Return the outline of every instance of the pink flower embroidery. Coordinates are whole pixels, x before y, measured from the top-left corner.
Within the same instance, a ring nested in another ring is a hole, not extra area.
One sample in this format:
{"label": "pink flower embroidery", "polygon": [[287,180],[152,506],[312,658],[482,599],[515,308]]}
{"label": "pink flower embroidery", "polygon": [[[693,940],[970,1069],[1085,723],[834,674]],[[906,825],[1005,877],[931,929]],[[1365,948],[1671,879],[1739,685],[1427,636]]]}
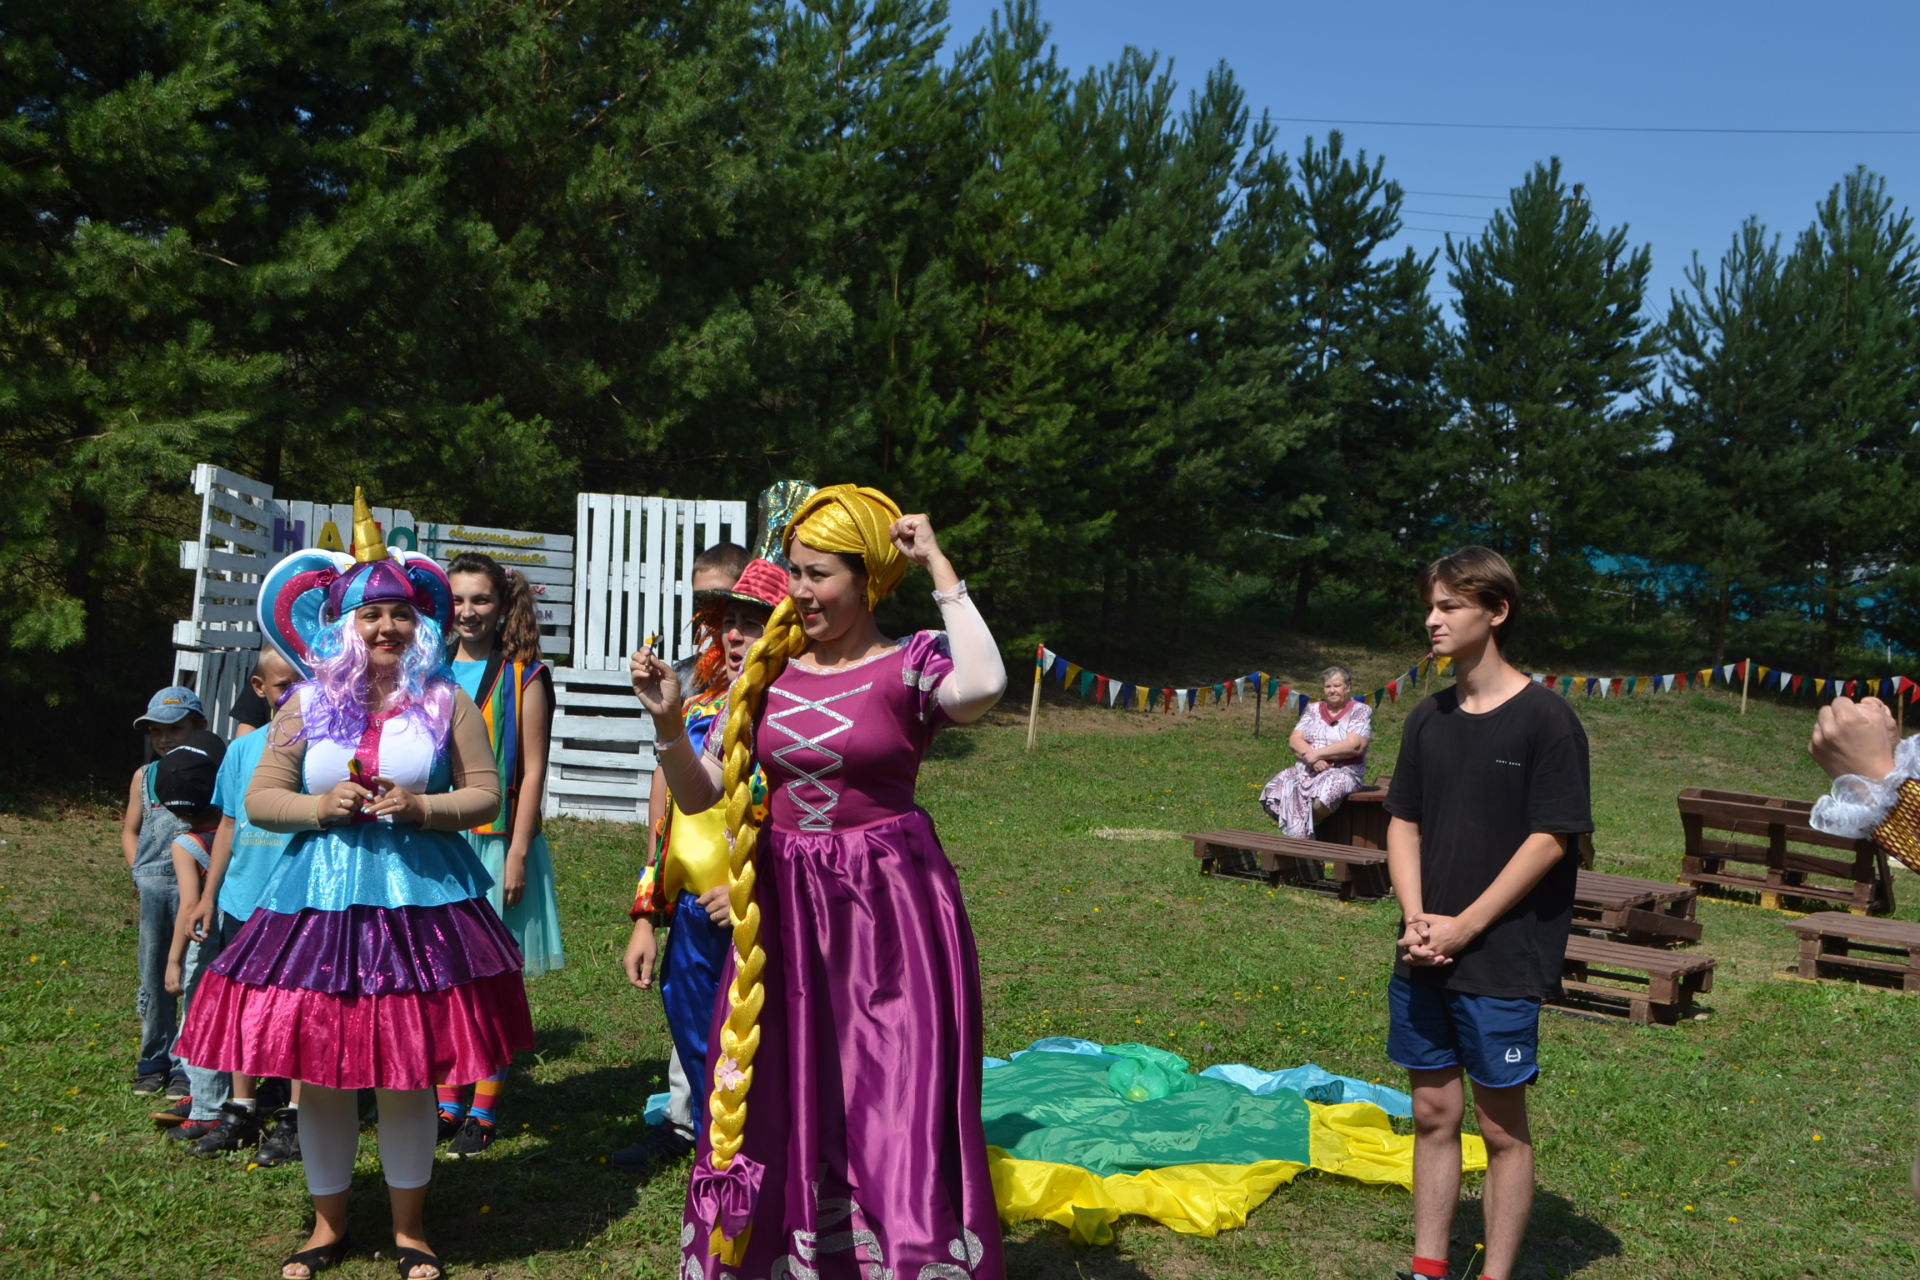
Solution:
{"label": "pink flower embroidery", "polygon": [[744,1084],[746,1077],[740,1066],[731,1056],[722,1055],[717,1062],[715,1070],[715,1083],[721,1090],[730,1091]]}

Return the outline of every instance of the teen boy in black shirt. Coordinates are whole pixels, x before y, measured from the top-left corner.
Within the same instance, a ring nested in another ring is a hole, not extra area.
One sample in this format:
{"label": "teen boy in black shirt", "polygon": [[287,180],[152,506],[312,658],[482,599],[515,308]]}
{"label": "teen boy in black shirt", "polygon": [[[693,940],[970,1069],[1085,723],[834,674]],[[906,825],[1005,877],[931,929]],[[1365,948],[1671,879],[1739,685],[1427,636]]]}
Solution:
{"label": "teen boy in black shirt", "polygon": [[1410,1072],[1416,1134],[1414,1180],[1416,1241],[1412,1277],[1446,1277],[1448,1240],[1459,1191],[1465,1077],[1472,1079],[1476,1115],[1490,1156],[1483,1196],[1486,1242],[1482,1280],[1509,1280],[1527,1223],[1534,1187],[1534,1159],[1526,1107],[1526,1087],[1535,1077],[1539,1005],[1557,997],[1578,869],[1571,836],[1591,831],[1587,742],[1571,706],[1509,665],[1500,653],[1520,606],[1519,584],[1506,560],[1487,548],[1467,547],[1430,564],[1420,580],[1433,652],[1453,660],[1457,684],[1424,700],[1408,718],[1387,801],[1389,868],[1404,920],[1390,992],[1389,1057]]}

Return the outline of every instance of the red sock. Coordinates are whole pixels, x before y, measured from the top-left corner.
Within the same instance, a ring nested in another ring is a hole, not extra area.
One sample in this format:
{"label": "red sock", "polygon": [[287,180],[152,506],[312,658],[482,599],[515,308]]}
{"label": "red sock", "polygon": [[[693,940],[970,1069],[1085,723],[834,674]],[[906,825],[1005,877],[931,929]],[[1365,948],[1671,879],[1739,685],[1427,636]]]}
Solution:
{"label": "red sock", "polygon": [[1411,1271],[1417,1276],[1431,1277],[1435,1280],[1445,1280],[1448,1274],[1448,1262],[1444,1259],[1436,1259],[1414,1256]]}

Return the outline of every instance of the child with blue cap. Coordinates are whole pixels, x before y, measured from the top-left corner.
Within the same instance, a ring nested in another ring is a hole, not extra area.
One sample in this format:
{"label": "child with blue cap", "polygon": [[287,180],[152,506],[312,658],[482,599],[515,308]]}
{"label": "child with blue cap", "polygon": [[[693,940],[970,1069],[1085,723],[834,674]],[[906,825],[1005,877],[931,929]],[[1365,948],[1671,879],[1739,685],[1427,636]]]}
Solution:
{"label": "child with blue cap", "polygon": [[196,692],[183,686],[170,686],[157,691],[133,726],[146,732],[154,759],[133,772],[121,834],[122,851],[140,899],[136,1009],[141,1023],[139,1054],[134,1074],[133,1092],[138,1095],[166,1094],[176,1100],[188,1094],[186,1075],[171,1051],[177,1029],[177,1001],[165,988],[165,973],[179,900],[170,851],[173,840],[186,829],[179,819],[160,803],[155,791],[158,761],[195,733],[208,729],[203,706]]}

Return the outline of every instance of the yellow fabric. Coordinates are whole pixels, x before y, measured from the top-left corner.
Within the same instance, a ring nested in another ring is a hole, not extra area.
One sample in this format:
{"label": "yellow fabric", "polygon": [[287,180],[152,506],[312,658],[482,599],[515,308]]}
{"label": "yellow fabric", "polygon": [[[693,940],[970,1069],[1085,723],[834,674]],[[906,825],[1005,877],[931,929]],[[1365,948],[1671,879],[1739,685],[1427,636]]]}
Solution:
{"label": "yellow fabric", "polygon": [[[1112,1243],[1112,1224],[1125,1214],[1149,1217],[1177,1232],[1212,1237],[1220,1231],[1245,1226],[1249,1213],[1308,1166],[1280,1159],[1243,1165],[1188,1164],[1104,1177],[1072,1164],[1017,1159],[990,1145],[989,1166],[1000,1216],[1006,1221],[1045,1220],[1066,1228],[1074,1242],[1089,1245]],[[1394,1134],[1387,1114],[1368,1102],[1326,1106],[1309,1102],[1311,1168],[1363,1182],[1411,1187],[1413,1137]],[[1478,1136],[1462,1134],[1462,1170],[1483,1172],[1487,1163],[1484,1143]]]}
{"label": "yellow fabric", "polygon": [[717,805],[695,814],[687,813],[675,802],[669,829],[669,842],[661,860],[663,896],[667,903],[674,903],[683,889],[697,895],[729,882],[729,850],[726,835],[726,813],[724,807]]}
{"label": "yellow fabric", "polygon": [[869,609],[875,608],[903,581],[909,562],[890,539],[891,526],[902,514],[896,503],[878,490],[844,483],[818,490],[803,503],[785,530],[782,546],[789,549],[796,538],[816,550],[863,557],[868,572],[867,601]]}

